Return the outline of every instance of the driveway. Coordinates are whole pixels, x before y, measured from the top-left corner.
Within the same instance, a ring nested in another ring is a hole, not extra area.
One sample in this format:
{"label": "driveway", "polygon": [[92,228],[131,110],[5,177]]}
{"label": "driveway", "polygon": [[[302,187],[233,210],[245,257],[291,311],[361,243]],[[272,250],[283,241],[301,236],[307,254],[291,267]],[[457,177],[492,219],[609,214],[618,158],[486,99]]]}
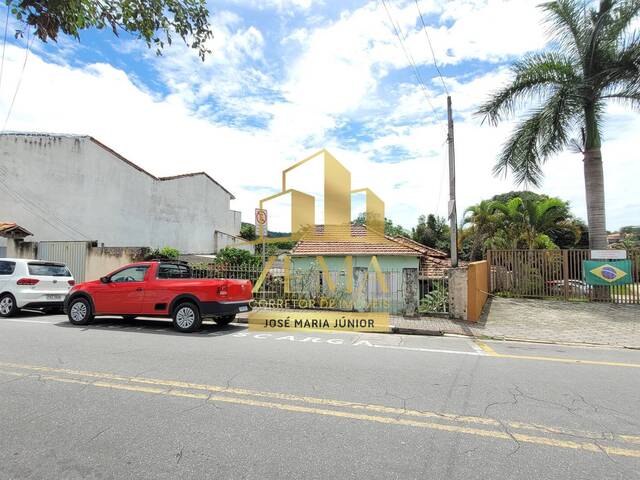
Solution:
{"label": "driveway", "polygon": [[396,318],[393,323],[397,326],[407,328],[421,328],[425,330],[502,339],[522,339],[532,341],[560,343],[579,343],[640,348],[640,305],[626,305],[588,302],[570,302],[529,299],[517,299],[494,297],[485,306],[483,317],[478,323],[460,322],[445,319],[424,317],[419,320]]}

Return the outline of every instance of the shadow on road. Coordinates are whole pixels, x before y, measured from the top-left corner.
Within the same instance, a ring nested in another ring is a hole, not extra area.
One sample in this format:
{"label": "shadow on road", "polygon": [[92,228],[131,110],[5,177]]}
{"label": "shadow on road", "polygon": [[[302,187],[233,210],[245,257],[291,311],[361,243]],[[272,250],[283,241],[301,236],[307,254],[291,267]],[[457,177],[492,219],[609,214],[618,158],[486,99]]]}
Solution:
{"label": "shadow on road", "polygon": [[[183,333],[175,331],[170,319],[154,319],[144,318],[132,320],[125,320],[119,317],[100,317],[93,320],[89,325],[80,326],[73,325],[65,320],[52,324],[57,327],[73,329],[83,332],[93,330],[121,331],[148,334],[196,337],[206,337],[227,335],[246,330],[246,326],[234,324],[220,326],[211,321],[205,321],[202,325],[201,330],[193,333]],[[43,318],[39,314],[37,318]]]}

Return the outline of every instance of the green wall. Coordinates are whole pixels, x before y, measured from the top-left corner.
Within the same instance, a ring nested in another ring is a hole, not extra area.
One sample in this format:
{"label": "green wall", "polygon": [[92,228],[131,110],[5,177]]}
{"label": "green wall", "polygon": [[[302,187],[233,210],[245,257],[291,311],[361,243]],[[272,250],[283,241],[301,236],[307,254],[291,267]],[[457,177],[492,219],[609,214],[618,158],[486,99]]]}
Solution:
{"label": "green wall", "polygon": [[[404,268],[419,268],[419,257],[401,256],[377,256],[378,262],[382,271],[400,271]],[[316,261],[316,257],[291,257],[291,266],[292,270],[308,270]],[[345,256],[323,256],[324,259],[330,271],[342,271],[345,269],[344,260]],[[369,271],[374,271],[371,261],[372,256],[353,256],[352,261],[353,267],[369,267]]]}

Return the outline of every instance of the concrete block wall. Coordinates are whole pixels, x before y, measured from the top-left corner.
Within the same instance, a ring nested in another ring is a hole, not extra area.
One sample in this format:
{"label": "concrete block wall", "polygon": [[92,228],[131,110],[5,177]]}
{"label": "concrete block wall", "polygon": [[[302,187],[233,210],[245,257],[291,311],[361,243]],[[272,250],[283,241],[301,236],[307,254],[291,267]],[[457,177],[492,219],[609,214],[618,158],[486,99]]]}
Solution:
{"label": "concrete block wall", "polygon": [[214,234],[216,230],[231,235],[240,235],[240,213],[230,209],[231,194],[205,175],[200,174],[164,179],[155,177],[88,136],[29,134],[1,134],[0,139],[0,176],[7,187],[0,189],[0,220],[14,222],[33,232],[32,241],[93,241],[115,247],[144,246],[154,248],[168,246],[177,248],[183,253],[212,253],[214,249]]}

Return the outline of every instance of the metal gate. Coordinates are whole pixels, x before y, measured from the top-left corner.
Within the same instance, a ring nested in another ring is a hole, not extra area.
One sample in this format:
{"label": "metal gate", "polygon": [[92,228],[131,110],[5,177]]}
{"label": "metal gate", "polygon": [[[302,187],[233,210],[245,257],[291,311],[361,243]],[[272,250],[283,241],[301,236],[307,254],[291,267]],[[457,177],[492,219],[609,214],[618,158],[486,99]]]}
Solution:
{"label": "metal gate", "polygon": [[61,262],[66,264],[73,275],[77,283],[85,281],[85,273],[87,253],[88,246],[87,242],[69,241],[45,241],[38,243],[37,255],[37,259],[42,260]]}
{"label": "metal gate", "polygon": [[632,263],[632,284],[595,287],[586,283],[583,277],[582,262],[591,258],[589,249],[573,249],[571,250],[489,250],[486,255],[490,267],[489,280],[490,290],[506,296],[604,302],[613,303],[640,304],[640,250],[627,250],[627,257]]}

